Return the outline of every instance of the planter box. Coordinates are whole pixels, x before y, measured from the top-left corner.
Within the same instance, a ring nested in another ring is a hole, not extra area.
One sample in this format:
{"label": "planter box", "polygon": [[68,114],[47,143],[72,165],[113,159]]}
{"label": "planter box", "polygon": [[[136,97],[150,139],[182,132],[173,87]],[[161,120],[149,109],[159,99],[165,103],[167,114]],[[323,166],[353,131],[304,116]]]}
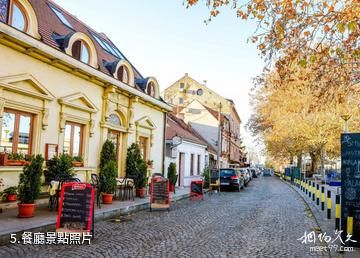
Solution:
{"label": "planter box", "polygon": [[79,162],[73,161],[72,163],[73,167],[83,167],[83,165],[84,167],[83,162]]}
{"label": "planter box", "polygon": [[22,166],[27,162],[24,160],[9,160],[8,158],[8,154],[6,153],[0,153],[0,166]]}

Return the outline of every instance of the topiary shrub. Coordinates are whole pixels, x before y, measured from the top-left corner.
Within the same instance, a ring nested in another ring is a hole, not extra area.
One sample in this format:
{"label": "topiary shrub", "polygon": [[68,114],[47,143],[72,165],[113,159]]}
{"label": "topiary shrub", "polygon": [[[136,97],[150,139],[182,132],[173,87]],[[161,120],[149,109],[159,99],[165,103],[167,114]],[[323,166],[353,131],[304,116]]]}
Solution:
{"label": "topiary shrub", "polygon": [[20,175],[19,186],[18,184],[19,199],[21,204],[32,204],[35,200],[39,198],[41,186],[41,176],[43,172],[43,165],[44,159],[41,155],[31,156],[31,163],[24,166],[23,171]]}
{"label": "topiary shrub", "polygon": [[108,139],[104,142],[100,155],[100,166],[99,164],[100,170],[103,168],[108,161],[114,161],[116,164],[116,152],[114,143]]}
{"label": "topiary shrub", "polygon": [[102,168],[100,172],[100,190],[102,193],[111,194],[115,192],[117,185],[116,176],[117,178],[117,163],[111,160],[107,162],[106,162]]}
{"label": "topiary shrub", "polygon": [[74,172],[72,163],[73,159],[70,155],[66,154],[61,154],[57,157],[55,157],[47,161],[47,168],[44,173],[46,183],[50,183],[51,181],[56,179],[60,181],[64,179],[69,179],[74,177],[75,176],[75,172]]}
{"label": "topiary shrub", "polygon": [[134,143],[128,148],[127,152],[126,169],[126,176],[134,178],[136,188],[139,189],[145,187],[147,183],[148,178],[147,177],[147,165],[146,161],[142,158],[140,150],[139,145],[135,143]]}
{"label": "topiary shrub", "polygon": [[117,183],[116,179],[117,175],[118,167],[117,169],[116,155],[115,146],[113,142],[109,140],[106,140],[103,145],[100,156],[100,173],[99,177],[100,181],[100,188],[101,192],[105,193],[110,194],[114,193],[116,189]]}
{"label": "topiary shrub", "polygon": [[204,179],[204,188],[208,188],[209,187],[210,177],[210,170],[208,166],[206,166],[203,171],[202,177],[203,175]]}
{"label": "topiary shrub", "polygon": [[169,165],[167,173],[167,178],[169,179],[169,183],[172,185],[175,185],[177,181],[177,176],[176,171],[177,173],[176,164],[177,163],[171,162]]}

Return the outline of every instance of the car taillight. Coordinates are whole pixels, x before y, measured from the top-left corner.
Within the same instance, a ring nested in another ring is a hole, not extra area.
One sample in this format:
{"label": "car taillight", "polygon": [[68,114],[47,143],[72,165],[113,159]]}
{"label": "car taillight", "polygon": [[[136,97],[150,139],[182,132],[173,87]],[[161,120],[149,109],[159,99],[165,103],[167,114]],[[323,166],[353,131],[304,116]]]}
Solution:
{"label": "car taillight", "polygon": [[238,176],[231,176],[230,178],[233,180],[237,180],[238,178]]}

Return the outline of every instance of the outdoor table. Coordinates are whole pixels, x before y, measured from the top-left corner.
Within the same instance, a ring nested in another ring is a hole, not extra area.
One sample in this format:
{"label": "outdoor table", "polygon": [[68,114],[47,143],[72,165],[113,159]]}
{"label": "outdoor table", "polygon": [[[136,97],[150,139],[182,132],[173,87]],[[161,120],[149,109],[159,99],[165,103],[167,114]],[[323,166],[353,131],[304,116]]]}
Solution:
{"label": "outdoor table", "polygon": [[51,211],[54,207],[55,202],[58,189],[60,182],[55,180],[52,180],[50,183],[49,187],[48,185],[49,200],[49,204],[48,206]]}
{"label": "outdoor table", "polygon": [[56,195],[56,190],[57,192],[60,182],[58,181],[52,180],[50,183],[50,184],[48,188],[48,192],[50,196],[52,196]]}

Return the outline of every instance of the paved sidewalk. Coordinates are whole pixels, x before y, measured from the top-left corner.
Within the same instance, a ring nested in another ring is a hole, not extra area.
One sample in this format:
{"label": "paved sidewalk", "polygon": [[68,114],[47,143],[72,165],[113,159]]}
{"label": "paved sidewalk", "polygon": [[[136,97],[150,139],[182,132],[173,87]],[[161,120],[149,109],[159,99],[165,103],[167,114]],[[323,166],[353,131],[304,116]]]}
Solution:
{"label": "paved sidewalk", "polygon": [[[43,232],[51,230],[55,231],[55,225],[57,217],[57,211],[49,211],[49,210],[43,200],[40,200],[40,204],[37,205],[35,216],[32,218],[21,219],[16,217],[18,212],[17,208],[7,209],[0,213],[1,228],[0,233],[0,245],[8,244],[9,240],[10,234],[15,233],[20,234],[25,231],[39,232]],[[150,204],[150,199],[149,196],[145,199],[135,198],[135,201],[122,201],[116,200],[110,205],[101,205],[101,209],[95,207],[95,222],[109,219],[113,217],[130,213],[149,208]],[[175,202],[184,198],[188,198],[190,189],[187,187],[180,189],[176,189],[176,194],[171,193],[171,202]]]}
{"label": "paved sidewalk", "polygon": [[[335,198],[337,191],[338,193],[337,187],[331,187],[327,185],[325,187],[325,197],[327,190],[331,191],[332,206],[331,215],[331,219],[327,219],[327,210],[326,197],[325,200],[325,208],[323,212],[321,209],[321,196],[320,199],[320,205],[316,205],[316,198],[313,202],[311,196],[311,199],[308,195],[295,185],[284,181],[287,184],[295,190],[302,198],[309,207],[317,222],[322,232],[326,232],[327,235],[334,237],[335,229]],[[360,257],[360,249],[354,248],[354,252],[348,252],[340,253],[333,250],[330,253],[332,257],[346,257],[344,258]]]}

